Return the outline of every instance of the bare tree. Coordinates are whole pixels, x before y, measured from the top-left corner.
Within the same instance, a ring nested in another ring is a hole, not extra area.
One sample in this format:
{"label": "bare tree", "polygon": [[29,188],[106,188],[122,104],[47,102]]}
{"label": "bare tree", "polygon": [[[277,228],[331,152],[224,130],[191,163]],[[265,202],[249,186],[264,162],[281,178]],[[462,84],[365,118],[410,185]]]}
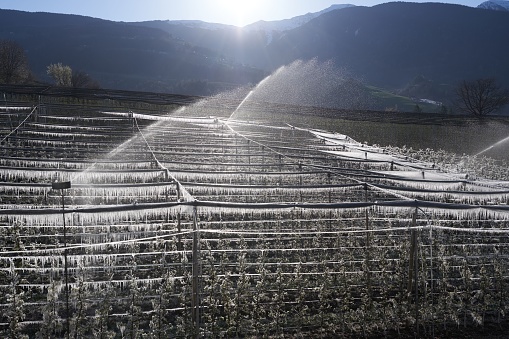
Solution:
{"label": "bare tree", "polygon": [[488,78],[486,79],[479,79],[472,81],[463,81],[457,89],[457,93],[459,100],[459,108],[462,110],[479,117],[485,116],[499,109],[508,103],[509,103],[509,91],[500,87],[494,79]]}
{"label": "bare tree", "polygon": [[26,55],[24,49],[16,42],[8,40],[0,40],[0,83],[13,84],[26,82],[31,76]]}
{"label": "bare tree", "polygon": [[89,75],[84,72],[80,71],[72,71],[71,83],[72,87],[77,88],[96,88],[94,89],[100,88],[100,87],[97,81],[93,80]]}

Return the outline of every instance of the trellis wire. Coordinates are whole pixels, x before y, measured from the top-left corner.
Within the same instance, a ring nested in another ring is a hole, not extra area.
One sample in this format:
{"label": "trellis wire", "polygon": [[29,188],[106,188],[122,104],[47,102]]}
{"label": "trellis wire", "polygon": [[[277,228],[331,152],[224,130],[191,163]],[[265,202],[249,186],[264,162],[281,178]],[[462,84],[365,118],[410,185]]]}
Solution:
{"label": "trellis wire", "polygon": [[[317,146],[276,144],[270,124],[244,124],[212,118],[199,119],[119,113],[119,117],[134,124],[136,136],[125,142],[125,148],[113,152],[115,159],[101,159],[104,168],[78,166],[79,161],[69,162],[69,173],[79,173],[69,194],[90,198],[83,190],[108,189],[112,191],[98,194],[101,205],[80,206],[71,204],[78,196],[66,197],[69,203],[64,210],[50,204],[25,208],[5,203],[0,210],[0,231],[4,237],[0,258],[1,288],[30,301],[20,293],[32,288],[47,291],[43,305],[51,305],[50,288],[56,288],[62,273],[62,213],[69,227],[69,245],[74,303],[79,304],[78,292],[82,283],[85,304],[100,309],[94,300],[107,300],[101,292],[111,285],[117,288],[116,312],[108,313],[122,324],[138,319],[145,325],[139,332],[148,332],[150,318],[159,315],[154,303],[169,300],[174,303],[161,306],[183,325],[168,324],[177,337],[197,332],[203,336],[233,336],[231,327],[215,328],[240,312],[244,317],[237,320],[245,329],[235,329],[238,336],[275,335],[284,330],[294,333],[299,328],[308,332],[356,334],[360,325],[368,333],[374,333],[363,314],[370,314],[376,327],[392,330],[406,321],[397,317],[395,328],[377,318],[370,305],[377,305],[385,312],[392,312],[387,303],[391,299],[403,310],[416,315],[411,321],[434,329],[439,316],[451,317],[455,315],[439,309],[447,300],[440,287],[450,293],[454,287],[462,294],[467,287],[474,293],[482,293],[481,279],[488,279],[491,295],[504,292],[495,283],[504,284],[508,278],[497,270],[504,267],[504,242],[508,235],[506,221],[509,210],[505,204],[487,205],[482,200],[505,199],[507,191],[492,184],[452,176],[446,180],[418,180],[406,177],[403,168],[422,169],[431,168],[425,164],[399,163],[400,176],[385,174],[380,160],[359,159],[359,172],[344,171],[342,156],[326,152],[328,145]],[[52,177],[73,177],[62,168],[45,175],[33,164],[33,175],[19,171],[17,179],[44,178],[44,182],[0,183],[4,198],[21,193],[28,197],[49,187]],[[107,197],[132,188],[139,189],[173,186],[159,202],[112,203]],[[413,283],[424,290],[399,291],[399,284],[406,284],[408,263],[409,235],[416,231],[420,240],[417,250],[420,265]],[[287,312],[303,313],[259,331],[267,323],[256,321],[259,310],[269,322]],[[305,190],[309,196],[301,201],[264,202],[265,196],[277,192],[283,200]],[[221,173],[216,164],[252,166],[244,175]],[[28,310],[28,318],[21,322],[27,332],[36,333],[31,324],[46,324]],[[88,138],[96,138],[108,129],[92,129],[94,134],[75,133],[77,144]],[[159,128],[143,131],[137,119],[156,120]],[[164,146],[166,133],[176,130],[183,140]],[[68,129],[54,126],[46,131],[57,137],[64,137]],[[257,183],[249,186],[236,183],[249,177],[250,173],[259,177]],[[443,197],[448,194],[462,197],[461,203],[445,203]],[[214,193],[210,201],[201,200],[195,194],[201,190]],[[344,146],[346,151],[358,152],[365,147],[353,142]],[[199,160],[206,156],[218,157],[204,170]],[[11,292],[16,273],[34,281],[18,283]],[[340,146],[342,138],[336,135],[320,135]],[[276,133],[293,133],[295,129],[275,126]],[[3,297],[0,306],[5,310],[15,302]],[[412,222],[412,214],[417,209],[426,218]],[[212,322],[214,308],[219,306],[220,322]],[[186,168],[180,173],[171,166],[179,160]],[[102,316],[90,313],[86,317],[90,324]],[[461,316],[467,313],[472,305],[463,302]],[[485,237],[479,243],[468,242],[471,236]],[[258,197],[258,203],[241,199],[250,195]],[[122,156],[132,163],[128,166],[119,166]],[[331,188],[341,191],[344,195],[330,196]],[[344,328],[328,328],[326,324],[343,324]],[[234,200],[222,201],[227,190]],[[498,306],[489,306],[492,313],[503,310]],[[165,283],[177,284],[164,293]],[[201,137],[207,146],[193,145]],[[176,152],[169,151],[178,144],[183,147]],[[47,316],[52,315],[48,309],[38,309]],[[301,128],[298,133],[318,134]],[[252,298],[257,307],[242,300]],[[313,142],[299,135],[301,143]],[[13,170],[6,160],[5,172]],[[480,222],[463,225],[466,219]],[[62,315],[56,314],[56,322],[62,322]],[[333,300],[343,300],[343,304],[336,306]],[[377,169],[363,170],[374,163]],[[217,140],[224,147],[212,147]],[[200,302],[188,299],[192,293]],[[490,270],[483,275],[480,271],[482,267]],[[458,185],[468,191],[453,190]],[[16,151],[25,152],[21,144]],[[102,146],[90,144],[93,150]],[[136,308],[142,308],[137,319]],[[346,168],[356,161],[353,157]],[[77,306],[75,320],[78,329]]]}

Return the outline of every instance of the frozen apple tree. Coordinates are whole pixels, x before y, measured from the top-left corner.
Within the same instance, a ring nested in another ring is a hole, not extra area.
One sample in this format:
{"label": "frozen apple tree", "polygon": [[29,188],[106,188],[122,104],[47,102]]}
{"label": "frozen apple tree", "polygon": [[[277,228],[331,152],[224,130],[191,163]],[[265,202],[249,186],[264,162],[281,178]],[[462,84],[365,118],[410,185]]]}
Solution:
{"label": "frozen apple tree", "polygon": [[[419,336],[493,324],[505,325],[508,305],[509,182],[462,172],[459,167],[445,166],[447,154],[368,146],[345,135],[259,120],[235,120],[228,114],[208,117],[206,101],[176,112],[125,112],[107,107],[79,107],[54,104],[50,107],[0,108],[0,332],[2,337],[93,337],[97,338],[270,337],[282,336],[355,337],[399,332]],[[70,187],[55,189],[52,184],[68,182]],[[220,105],[209,103],[216,114]]]}

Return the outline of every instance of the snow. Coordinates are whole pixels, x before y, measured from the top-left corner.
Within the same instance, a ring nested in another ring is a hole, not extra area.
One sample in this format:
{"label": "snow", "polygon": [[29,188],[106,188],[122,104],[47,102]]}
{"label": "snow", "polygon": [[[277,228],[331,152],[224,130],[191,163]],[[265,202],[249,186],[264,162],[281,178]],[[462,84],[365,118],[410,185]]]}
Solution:
{"label": "snow", "polygon": [[332,11],[355,6],[348,4],[335,4],[319,12],[309,13],[291,18],[277,21],[260,21],[244,26],[242,30],[253,31],[264,31],[268,33],[273,31],[277,31],[281,32],[294,29],[299,27],[307,23],[313,19],[325,13]]}
{"label": "snow", "polygon": [[509,1],[499,0],[489,0],[491,1],[486,1],[477,6],[477,8],[479,8],[493,10],[509,11]]}

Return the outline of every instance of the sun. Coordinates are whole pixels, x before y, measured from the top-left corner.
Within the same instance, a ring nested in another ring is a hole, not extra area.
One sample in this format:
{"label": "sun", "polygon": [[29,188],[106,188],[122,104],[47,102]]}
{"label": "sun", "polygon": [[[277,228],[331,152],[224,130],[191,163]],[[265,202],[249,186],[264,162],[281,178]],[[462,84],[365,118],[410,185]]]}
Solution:
{"label": "sun", "polygon": [[232,21],[236,25],[241,27],[254,22],[258,20],[257,18],[261,7],[260,5],[260,1],[254,0],[215,0],[218,6],[218,10],[224,11],[224,13],[231,17]]}

